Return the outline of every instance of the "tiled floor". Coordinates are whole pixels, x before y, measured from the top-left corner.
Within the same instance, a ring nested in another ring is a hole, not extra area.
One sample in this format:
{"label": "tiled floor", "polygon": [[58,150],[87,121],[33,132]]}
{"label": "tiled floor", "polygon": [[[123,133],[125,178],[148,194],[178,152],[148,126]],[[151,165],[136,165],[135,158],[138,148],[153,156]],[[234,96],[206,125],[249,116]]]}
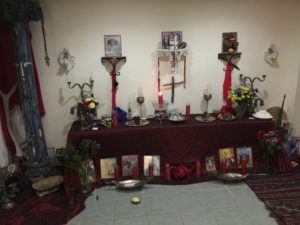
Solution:
{"label": "tiled floor", "polygon": [[[243,183],[233,184],[223,184],[216,181],[187,185],[147,185],[141,190],[127,192],[116,190],[111,186],[96,189],[93,193],[86,201],[86,209],[70,221],[67,225],[255,225],[277,225],[276,221],[269,216],[269,211],[266,210],[263,203],[259,200],[247,185]],[[136,205],[131,203],[131,197],[136,196],[141,197],[141,203]]]}

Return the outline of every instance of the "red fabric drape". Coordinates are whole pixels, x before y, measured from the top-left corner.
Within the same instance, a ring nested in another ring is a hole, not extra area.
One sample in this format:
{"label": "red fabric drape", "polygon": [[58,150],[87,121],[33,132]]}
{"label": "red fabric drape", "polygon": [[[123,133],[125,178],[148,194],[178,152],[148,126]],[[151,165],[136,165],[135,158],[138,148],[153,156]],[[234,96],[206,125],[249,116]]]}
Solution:
{"label": "red fabric drape", "polygon": [[228,62],[226,68],[225,72],[225,76],[223,84],[223,99],[225,103],[225,104],[220,111],[223,113],[233,113],[234,111],[232,107],[232,103],[230,99],[228,99],[228,93],[231,87],[231,79],[232,81],[231,75],[233,67],[232,66],[230,62]]}
{"label": "red fabric drape", "polygon": [[[9,92],[13,86],[17,82],[16,73],[16,68],[14,64],[14,59],[12,46],[12,42],[10,34],[10,28],[8,23],[0,22],[0,82],[0,90],[5,94]],[[10,153],[15,154],[15,147],[13,142],[11,139],[7,128],[2,99],[0,97],[0,116],[2,127],[3,134],[7,148],[9,149]],[[38,76],[37,70],[33,54],[32,53],[33,66],[37,91],[38,99],[40,110],[41,115],[45,115],[45,110],[42,98]],[[10,108],[16,105],[20,105],[20,100],[18,88],[11,98],[9,104]]]}

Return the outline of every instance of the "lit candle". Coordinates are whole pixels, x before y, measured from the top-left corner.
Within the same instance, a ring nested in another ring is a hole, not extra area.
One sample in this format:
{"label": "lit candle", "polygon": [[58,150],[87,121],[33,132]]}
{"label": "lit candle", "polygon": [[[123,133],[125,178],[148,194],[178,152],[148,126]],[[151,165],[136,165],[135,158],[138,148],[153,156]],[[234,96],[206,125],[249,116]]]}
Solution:
{"label": "lit candle", "polygon": [[171,179],[171,173],[170,169],[171,171],[170,165],[171,164],[167,163],[165,165],[165,179],[168,181],[172,180]]}
{"label": "lit candle", "polygon": [[115,181],[118,182],[120,181],[120,173],[119,166],[116,164],[114,168]]}
{"label": "lit candle", "polygon": [[158,100],[160,109],[161,108],[163,107],[163,95],[161,91],[158,93]]}
{"label": "lit candle", "polygon": [[187,120],[190,119],[190,104],[187,104],[186,107],[186,118]]}
{"label": "lit candle", "polygon": [[196,163],[196,177],[199,178],[200,178],[201,174],[201,164],[199,160],[197,160]]}

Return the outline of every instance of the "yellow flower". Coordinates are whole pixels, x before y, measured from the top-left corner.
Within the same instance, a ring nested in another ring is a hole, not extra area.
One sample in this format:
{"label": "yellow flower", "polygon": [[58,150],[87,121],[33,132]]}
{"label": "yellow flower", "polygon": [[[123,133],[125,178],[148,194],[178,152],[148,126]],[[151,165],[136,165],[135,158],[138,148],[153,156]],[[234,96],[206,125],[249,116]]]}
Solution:
{"label": "yellow flower", "polygon": [[86,97],[85,102],[92,101],[92,98],[87,98]]}
{"label": "yellow flower", "polygon": [[245,99],[245,95],[242,95],[241,98],[244,99]]}
{"label": "yellow flower", "polygon": [[93,102],[92,101],[89,105],[89,108],[92,109],[96,107],[95,103]]}

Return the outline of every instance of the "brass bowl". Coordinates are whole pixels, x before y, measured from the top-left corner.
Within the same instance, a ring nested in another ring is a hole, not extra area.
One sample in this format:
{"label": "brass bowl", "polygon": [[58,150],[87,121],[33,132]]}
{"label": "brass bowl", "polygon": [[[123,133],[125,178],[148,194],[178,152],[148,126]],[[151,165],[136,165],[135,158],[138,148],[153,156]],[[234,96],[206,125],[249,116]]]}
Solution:
{"label": "brass bowl", "polygon": [[50,176],[32,184],[33,189],[35,189],[37,191],[41,192],[45,191],[50,190],[56,187],[63,182],[63,176]]}

